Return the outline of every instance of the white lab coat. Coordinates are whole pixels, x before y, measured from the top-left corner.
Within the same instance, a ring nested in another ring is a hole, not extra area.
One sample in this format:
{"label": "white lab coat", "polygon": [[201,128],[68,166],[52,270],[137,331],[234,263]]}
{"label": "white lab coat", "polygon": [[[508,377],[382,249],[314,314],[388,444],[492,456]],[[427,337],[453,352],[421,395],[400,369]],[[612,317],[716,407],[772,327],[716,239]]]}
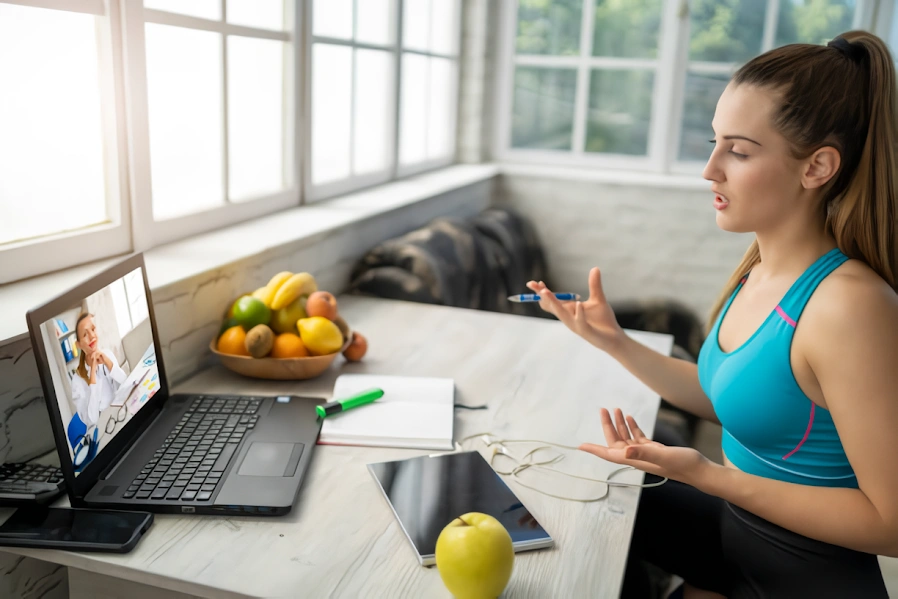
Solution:
{"label": "white lab coat", "polygon": [[[97,423],[101,411],[111,405],[117,391],[127,376],[118,363],[112,351],[100,351],[109,358],[113,365],[111,372],[103,363],[96,368],[96,383],[90,386],[80,375],[76,374],[72,377],[73,400],[78,414],[82,421],[88,426]],[[90,370],[88,365],[88,377]]]}

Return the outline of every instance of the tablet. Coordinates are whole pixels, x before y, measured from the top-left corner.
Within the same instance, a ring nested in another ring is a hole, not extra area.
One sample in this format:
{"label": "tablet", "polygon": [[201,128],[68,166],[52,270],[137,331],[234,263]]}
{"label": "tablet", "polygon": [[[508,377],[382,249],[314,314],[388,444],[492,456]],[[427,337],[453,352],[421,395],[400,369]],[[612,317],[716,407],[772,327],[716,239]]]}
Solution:
{"label": "tablet", "polygon": [[551,547],[553,539],[494,470],[477,451],[418,457],[396,461],[368,464],[369,469],[416,553],[419,563],[426,566],[435,564],[435,549],[437,538],[444,527],[457,517],[469,512],[479,512],[491,515],[501,522],[510,534],[516,552]]}

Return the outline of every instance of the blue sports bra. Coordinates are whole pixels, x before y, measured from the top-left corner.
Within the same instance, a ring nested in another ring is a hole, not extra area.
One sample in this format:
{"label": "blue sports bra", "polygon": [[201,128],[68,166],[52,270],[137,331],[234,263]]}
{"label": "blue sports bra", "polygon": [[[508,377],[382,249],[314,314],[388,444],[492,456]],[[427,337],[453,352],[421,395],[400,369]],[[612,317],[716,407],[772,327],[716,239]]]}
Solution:
{"label": "blue sports bra", "polygon": [[858,488],[857,480],[845,453],[829,411],[814,404],[801,390],[793,374],[790,359],[791,344],[796,325],[807,302],[821,281],[849,258],[836,248],[823,255],[801,275],[755,333],[741,346],[730,352],[721,351],[718,339],[720,324],[747,278],[743,278],[723,308],[701,349],[698,362],[699,382],[712,403],[723,429],[722,448],[727,458],[742,471],[769,478],[808,485]]}

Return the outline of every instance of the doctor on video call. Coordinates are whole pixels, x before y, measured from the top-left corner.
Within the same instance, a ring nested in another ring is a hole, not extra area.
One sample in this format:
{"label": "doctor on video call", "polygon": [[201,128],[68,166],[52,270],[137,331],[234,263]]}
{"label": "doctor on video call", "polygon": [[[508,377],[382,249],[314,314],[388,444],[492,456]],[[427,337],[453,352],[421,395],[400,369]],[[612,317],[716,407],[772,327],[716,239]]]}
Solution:
{"label": "doctor on video call", "polygon": [[110,406],[118,389],[125,380],[127,375],[119,365],[111,351],[104,351],[99,348],[99,341],[93,317],[90,313],[81,313],[76,324],[76,340],[78,346],[82,351],[76,373],[72,380],[73,401],[80,419],[88,426],[96,423],[102,410]]}

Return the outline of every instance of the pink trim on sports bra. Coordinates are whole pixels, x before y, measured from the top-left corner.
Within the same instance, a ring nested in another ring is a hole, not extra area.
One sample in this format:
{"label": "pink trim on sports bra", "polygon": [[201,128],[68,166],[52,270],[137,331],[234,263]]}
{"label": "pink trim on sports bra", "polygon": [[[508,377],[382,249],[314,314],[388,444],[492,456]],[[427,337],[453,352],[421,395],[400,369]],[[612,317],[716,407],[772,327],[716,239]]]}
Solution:
{"label": "pink trim on sports bra", "polygon": [[790,325],[794,328],[797,326],[797,323],[791,318],[787,315],[780,305],[777,305],[775,309],[778,314]]}
{"label": "pink trim on sports bra", "polygon": [[811,407],[809,420],[807,428],[803,438],[794,449],[784,456],[782,459],[785,460],[787,459],[799,450],[800,447],[804,444],[808,437],[811,431],[813,423],[815,411],[816,404],[812,401],[810,401]]}

